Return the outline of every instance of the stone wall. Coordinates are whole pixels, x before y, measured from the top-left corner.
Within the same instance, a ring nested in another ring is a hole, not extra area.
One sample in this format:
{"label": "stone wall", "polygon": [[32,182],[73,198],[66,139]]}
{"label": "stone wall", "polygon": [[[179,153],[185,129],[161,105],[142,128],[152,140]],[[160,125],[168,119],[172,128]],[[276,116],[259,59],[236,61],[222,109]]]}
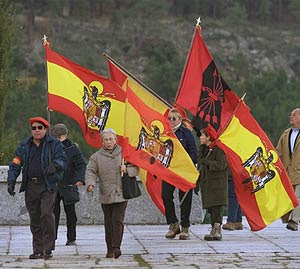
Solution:
{"label": "stone wall", "polygon": [[[29,224],[29,216],[25,207],[24,196],[24,192],[19,194],[20,180],[20,176],[17,180],[16,187],[16,195],[12,197],[7,193],[7,174],[8,166],[0,166],[0,225],[25,225]],[[166,223],[165,218],[156,207],[151,200],[143,187],[141,182],[139,182],[142,191],[142,195],[141,197],[129,200],[126,212],[125,223],[130,224],[161,224]],[[80,187],[80,201],[76,205],[77,216],[79,224],[103,224],[103,215],[101,207],[98,201],[98,185],[93,193],[87,193],[85,187]],[[191,223],[201,223],[203,214],[201,204],[201,198],[193,193],[193,200],[191,218],[190,217]],[[180,219],[179,205],[178,200],[178,192],[176,189],[174,202],[175,201],[178,219]],[[61,219],[61,223],[65,223],[65,216],[63,212]]]}

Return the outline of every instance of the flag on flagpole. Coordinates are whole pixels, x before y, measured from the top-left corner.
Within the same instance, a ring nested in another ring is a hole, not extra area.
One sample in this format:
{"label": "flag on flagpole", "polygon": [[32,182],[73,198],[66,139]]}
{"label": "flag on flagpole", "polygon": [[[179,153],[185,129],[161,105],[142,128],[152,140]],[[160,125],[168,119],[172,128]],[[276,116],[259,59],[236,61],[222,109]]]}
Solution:
{"label": "flag on flagpole", "polygon": [[89,70],[73,62],[61,55],[51,50],[48,43],[45,44],[46,54],[48,85],[48,105],[49,109],[55,110],[68,116],[75,120],[80,126],[85,139],[89,145],[98,148],[101,146],[100,135],[100,131],[111,126],[116,132],[119,140],[122,140],[124,124],[123,119],[120,115],[124,115],[124,108],[125,94],[118,84],[105,77],[100,76]]}
{"label": "flag on flagpole", "polygon": [[191,47],[183,73],[175,103],[188,110],[194,115],[193,124],[197,130],[209,125],[216,131],[217,137],[216,143],[226,154],[232,173],[238,200],[252,230],[256,231],[262,229],[295,207],[298,203],[286,172],[270,140],[251,114],[248,108],[228,86],[219,73],[211,56],[200,35],[200,27],[196,27]]}
{"label": "flag on flagpole", "polygon": [[156,111],[150,106],[143,101],[127,86],[126,92],[125,111],[125,121],[123,143],[123,155],[124,159],[133,164],[150,172],[155,178],[161,178],[165,181],[175,186],[185,192],[195,187],[196,182],[199,174],[188,154],[173,132],[168,120],[165,116]]}

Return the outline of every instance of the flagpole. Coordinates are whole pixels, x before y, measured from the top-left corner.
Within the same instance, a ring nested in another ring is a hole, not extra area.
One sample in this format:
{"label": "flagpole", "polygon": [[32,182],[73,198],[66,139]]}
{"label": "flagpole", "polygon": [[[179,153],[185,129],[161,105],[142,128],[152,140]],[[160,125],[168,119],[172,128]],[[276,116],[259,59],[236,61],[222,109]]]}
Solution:
{"label": "flagpole", "polygon": [[146,85],[136,77],[128,71],[122,66],[108,55],[107,53],[103,53],[104,56],[112,62],[124,73],[129,76],[133,79],[139,84],[141,85],[148,91],[158,99],[170,108],[173,106],[167,102],[167,101],[162,98],[154,91]]}
{"label": "flagpole", "polygon": [[[176,104],[176,101],[179,94],[179,90],[181,86],[184,74],[184,72],[182,72],[181,77],[178,88],[175,99],[174,104]],[[200,33],[201,29],[200,23],[202,22],[200,17],[198,17],[197,22],[195,28],[196,26],[196,30],[197,28]],[[190,44],[189,52],[188,56],[190,56],[190,52],[193,45],[193,41],[195,37],[196,33],[195,31],[194,34]],[[185,62],[183,70],[185,70],[189,59],[189,57],[187,57]]]}
{"label": "flagpole", "polygon": [[[47,105],[46,109],[47,111],[47,119],[49,123],[50,127],[51,125],[51,112],[48,105],[49,105],[49,101],[48,88],[48,72],[47,67],[46,50],[45,53],[45,69],[46,85],[46,89]],[[43,43],[44,48],[46,48],[46,46],[49,46],[49,42],[47,41],[47,37],[44,33],[43,39],[42,37]],[[51,135],[51,128],[49,128],[48,131],[49,135]]]}

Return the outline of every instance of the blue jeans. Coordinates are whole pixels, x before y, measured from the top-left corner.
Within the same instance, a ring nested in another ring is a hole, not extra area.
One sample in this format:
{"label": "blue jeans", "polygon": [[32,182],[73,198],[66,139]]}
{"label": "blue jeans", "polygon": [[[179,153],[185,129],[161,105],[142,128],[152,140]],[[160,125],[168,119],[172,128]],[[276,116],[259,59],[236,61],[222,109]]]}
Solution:
{"label": "blue jeans", "polygon": [[236,196],[234,186],[233,180],[229,180],[228,183],[228,213],[227,222],[232,222],[234,223],[238,222],[242,222],[242,214],[241,209]]}

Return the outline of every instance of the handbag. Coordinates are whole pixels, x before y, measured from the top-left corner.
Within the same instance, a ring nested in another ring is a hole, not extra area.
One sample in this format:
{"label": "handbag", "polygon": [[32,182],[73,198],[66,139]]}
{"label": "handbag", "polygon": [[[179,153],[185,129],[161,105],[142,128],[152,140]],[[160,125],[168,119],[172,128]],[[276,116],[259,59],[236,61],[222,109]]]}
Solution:
{"label": "handbag", "polygon": [[59,188],[59,192],[63,198],[65,204],[68,205],[75,204],[75,203],[80,201],[80,197],[78,189],[75,185],[66,185],[68,186],[63,186]]}
{"label": "handbag", "polygon": [[122,185],[123,195],[124,199],[129,199],[136,198],[140,196],[141,196],[141,191],[138,185],[138,183],[136,177],[131,177],[127,174],[124,174],[122,177]]}

